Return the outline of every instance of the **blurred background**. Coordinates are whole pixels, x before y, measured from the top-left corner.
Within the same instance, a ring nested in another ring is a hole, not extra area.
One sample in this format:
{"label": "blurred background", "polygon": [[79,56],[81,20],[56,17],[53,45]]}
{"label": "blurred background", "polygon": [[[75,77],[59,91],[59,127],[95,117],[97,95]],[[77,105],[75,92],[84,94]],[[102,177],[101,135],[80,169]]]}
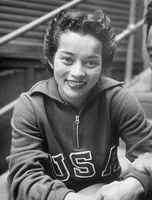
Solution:
{"label": "blurred background", "polygon": [[[133,91],[141,103],[150,122],[152,119],[152,74],[149,68],[149,59],[147,53],[145,44],[146,30],[144,23],[143,18],[147,4],[151,1],[147,0],[91,0],[81,1],[76,0],[72,1],[64,0],[0,0],[0,175],[7,170],[6,156],[10,154],[11,130],[10,121],[12,114],[14,104],[21,93],[28,90],[33,84],[40,80],[48,78],[50,74],[46,74],[42,62],[43,55],[42,50],[42,46],[45,28],[49,18],[59,11],[60,7],[67,6],[67,7],[79,8],[86,11],[94,11],[97,9],[102,9],[111,19],[116,34],[117,46],[116,56],[111,66],[106,73],[106,75],[120,81],[124,81],[124,84]],[[36,19],[43,19],[37,23]],[[124,148],[123,144],[121,143],[120,147]],[[48,12],[51,15],[47,16]],[[55,11],[54,14],[50,12]],[[46,16],[45,19],[41,18]]]}

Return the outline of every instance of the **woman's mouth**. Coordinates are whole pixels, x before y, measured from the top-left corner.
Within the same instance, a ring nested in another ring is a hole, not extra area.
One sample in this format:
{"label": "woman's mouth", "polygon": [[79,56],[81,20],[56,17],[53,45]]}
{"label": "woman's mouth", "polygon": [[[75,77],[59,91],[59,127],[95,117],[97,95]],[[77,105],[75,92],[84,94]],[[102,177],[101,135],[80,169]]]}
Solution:
{"label": "woman's mouth", "polygon": [[68,81],[68,85],[72,88],[80,89],[81,88],[87,83],[83,81],[78,81],[68,80],[67,83]]}

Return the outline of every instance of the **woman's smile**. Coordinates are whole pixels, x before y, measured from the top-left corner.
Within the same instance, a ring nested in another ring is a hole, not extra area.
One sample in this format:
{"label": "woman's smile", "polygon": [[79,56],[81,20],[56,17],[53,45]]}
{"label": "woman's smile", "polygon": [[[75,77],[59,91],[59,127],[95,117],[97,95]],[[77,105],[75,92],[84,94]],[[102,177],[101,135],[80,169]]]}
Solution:
{"label": "woman's smile", "polygon": [[82,81],[68,80],[67,81],[67,82],[69,86],[70,87],[74,89],[79,89],[83,87],[86,83],[87,82]]}

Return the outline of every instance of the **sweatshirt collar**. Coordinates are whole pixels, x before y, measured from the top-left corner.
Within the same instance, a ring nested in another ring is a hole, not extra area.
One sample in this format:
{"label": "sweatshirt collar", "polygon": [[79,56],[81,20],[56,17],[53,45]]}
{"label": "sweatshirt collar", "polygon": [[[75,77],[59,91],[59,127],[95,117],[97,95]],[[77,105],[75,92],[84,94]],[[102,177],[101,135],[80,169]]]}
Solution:
{"label": "sweatshirt collar", "polygon": [[37,93],[42,93],[42,94],[54,99],[59,101],[63,102],[60,95],[58,91],[58,86],[54,78],[54,77],[49,78],[51,79],[44,80],[37,83],[31,88],[29,92],[31,96]]}
{"label": "sweatshirt collar", "polygon": [[[55,77],[51,77],[51,78],[47,80],[41,81],[37,83],[31,88],[29,92],[31,96],[35,94],[36,93],[41,93],[49,97],[59,101],[62,102],[63,102],[61,97],[58,91],[58,87],[56,82],[54,78]],[[94,87],[91,92],[91,99],[95,96],[104,91],[113,87],[119,86],[124,84],[122,83],[124,82],[120,82],[110,78],[102,76]]]}

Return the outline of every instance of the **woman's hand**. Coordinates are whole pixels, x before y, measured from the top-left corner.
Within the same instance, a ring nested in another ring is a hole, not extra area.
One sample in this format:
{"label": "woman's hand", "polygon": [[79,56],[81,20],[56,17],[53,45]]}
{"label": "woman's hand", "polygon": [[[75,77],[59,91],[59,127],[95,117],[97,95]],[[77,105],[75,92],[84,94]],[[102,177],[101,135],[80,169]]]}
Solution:
{"label": "woman's hand", "polygon": [[98,193],[96,192],[104,185],[106,185],[102,183],[98,183],[93,185],[92,185],[81,190],[77,193],[68,193],[65,199],[66,200],[100,200],[102,199]]}
{"label": "woman's hand", "polygon": [[101,196],[95,194],[91,195],[92,194],[88,195],[86,194],[82,194],[71,192],[67,194],[65,198],[65,200],[101,200],[103,199],[99,197]]}

